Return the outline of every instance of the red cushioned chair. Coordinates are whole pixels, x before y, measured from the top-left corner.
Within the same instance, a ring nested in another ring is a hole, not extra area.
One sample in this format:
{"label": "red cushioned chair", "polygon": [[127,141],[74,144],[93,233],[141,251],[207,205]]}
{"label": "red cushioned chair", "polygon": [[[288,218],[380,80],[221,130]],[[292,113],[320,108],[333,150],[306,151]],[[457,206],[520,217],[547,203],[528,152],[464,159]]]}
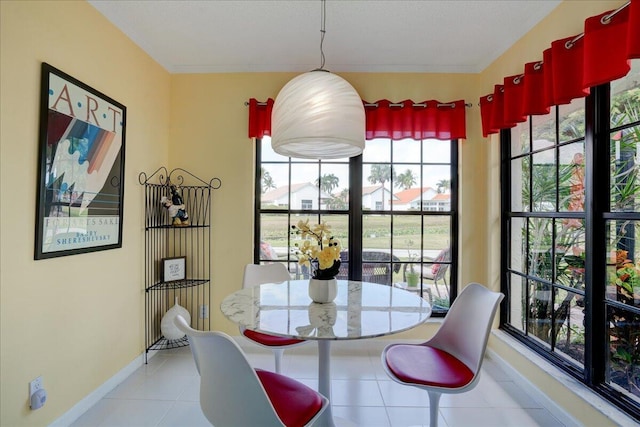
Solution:
{"label": "red cushioned chair", "polygon": [[437,427],[439,399],[442,393],[462,393],[470,390],[476,386],[485,352],[492,323],[499,304],[505,295],[490,290],[476,283],[471,283],[462,291],[449,310],[441,326],[431,340],[420,344],[391,344],[382,351],[382,364],[387,374],[395,381],[401,384],[420,388],[428,391],[430,404],[430,427]]}
{"label": "red cushioned chair", "polygon": [[252,369],[241,348],[226,334],[219,332],[209,332],[194,330],[186,322],[184,318],[178,315],[174,320],[174,324],[187,335],[200,377],[200,406],[206,418],[215,426],[281,426],[294,427],[311,425],[320,415],[328,405],[328,399],[305,385],[291,378],[272,372]]}
{"label": "red cushioned chair", "polygon": [[[273,263],[260,265],[254,264],[247,264],[245,267],[243,281],[243,287],[247,288],[266,283],[278,283],[290,280],[291,276],[286,266],[281,263]],[[275,357],[275,373],[281,373],[281,362],[285,349],[305,343],[307,341],[290,338],[275,336],[253,331],[240,327],[240,333],[245,337],[263,347],[273,350]]]}

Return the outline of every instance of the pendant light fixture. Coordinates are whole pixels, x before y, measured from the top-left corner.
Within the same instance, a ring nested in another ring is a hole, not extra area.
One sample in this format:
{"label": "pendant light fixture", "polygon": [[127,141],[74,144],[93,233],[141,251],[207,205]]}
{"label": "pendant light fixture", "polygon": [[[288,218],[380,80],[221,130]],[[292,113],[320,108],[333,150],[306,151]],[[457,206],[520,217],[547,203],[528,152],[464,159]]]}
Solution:
{"label": "pendant light fixture", "polygon": [[361,154],[364,148],[365,138],[365,113],[362,100],[354,88],[344,79],[324,69],[325,59],[323,49],[325,29],[326,0],[322,0],[320,54],[321,52],[321,64],[320,68],[295,77],[284,86],[276,97],[272,112],[271,144],[276,153],[289,157],[311,159],[331,159],[351,157]]}

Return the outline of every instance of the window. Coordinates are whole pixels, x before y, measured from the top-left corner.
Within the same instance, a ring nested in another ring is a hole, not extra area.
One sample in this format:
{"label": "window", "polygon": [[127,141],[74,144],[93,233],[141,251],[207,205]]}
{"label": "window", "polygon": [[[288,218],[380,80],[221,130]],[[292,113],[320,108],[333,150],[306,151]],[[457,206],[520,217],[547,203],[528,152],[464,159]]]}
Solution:
{"label": "window", "polygon": [[589,97],[556,107],[546,116],[536,116],[508,131],[502,131],[503,175],[503,266],[508,309],[503,315],[503,326],[508,331],[636,417],[640,417],[640,248],[634,244],[640,236],[640,165],[640,61],[635,61],[630,73],[623,79],[593,89]]}
{"label": "window", "polygon": [[[269,245],[280,261],[287,263],[293,276],[300,279],[308,277],[308,272],[297,264],[295,235],[291,235],[289,228],[300,220],[325,221],[331,225],[334,236],[340,239],[343,248],[341,277],[407,287],[407,273],[418,272],[420,277],[413,289],[433,303],[435,313],[445,313],[456,294],[457,182],[457,141],[379,139],[367,141],[363,155],[354,158],[323,161],[285,158],[272,151],[269,137],[257,141],[256,208],[256,247]],[[256,263],[275,259],[256,249],[255,255]]]}

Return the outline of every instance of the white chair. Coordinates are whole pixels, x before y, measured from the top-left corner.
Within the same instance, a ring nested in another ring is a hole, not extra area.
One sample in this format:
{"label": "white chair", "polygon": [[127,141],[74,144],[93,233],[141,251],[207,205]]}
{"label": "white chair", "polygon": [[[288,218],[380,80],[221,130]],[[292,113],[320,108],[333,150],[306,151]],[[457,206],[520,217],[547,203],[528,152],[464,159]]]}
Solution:
{"label": "white chair", "polygon": [[470,390],[477,385],[491,327],[496,312],[500,302],[504,297],[503,293],[494,292],[476,283],[470,283],[460,294],[450,308],[441,326],[432,339],[420,344],[393,344],[386,347],[381,356],[384,369],[391,379],[401,384],[420,388],[428,391],[430,404],[430,427],[437,427],[439,401],[442,393],[462,393]]}
{"label": "white chair", "polygon": [[[291,279],[290,273],[285,265],[281,263],[274,263],[261,265],[253,264],[247,264],[245,267],[243,281],[243,287],[247,288],[266,283],[277,283],[286,281]],[[263,347],[272,350],[275,356],[275,373],[281,373],[281,362],[285,349],[305,343],[307,341],[290,338],[276,336],[248,330],[240,326],[240,333],[245,337]]]}
{"label": "white chair", "polygon": [[285,376],[267,371],[252,369],[240,347],[227,335],[221,332],[210,332],[193,330],[179,314],[174,320],[174,324],[187,335],[200,377],[200,405],[205,416],[214,426],[303,426],[312,425],[328,405],[328,399],[300,382]]}

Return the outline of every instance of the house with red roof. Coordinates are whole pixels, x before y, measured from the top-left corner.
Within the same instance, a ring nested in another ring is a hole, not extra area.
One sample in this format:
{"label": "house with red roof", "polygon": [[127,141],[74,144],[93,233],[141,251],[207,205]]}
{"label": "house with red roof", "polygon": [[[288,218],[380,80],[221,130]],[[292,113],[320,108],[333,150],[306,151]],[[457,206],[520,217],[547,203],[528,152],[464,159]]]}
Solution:
{"label": "house with red roof", "polygon": [[[394,210],[399,211],[415,210],[420,209],[421,203],[425,208],[425,210],[442,210],[438,204],[441,201],[433,199],[441,195],[436,190],[431,187],[424,187],[422,188],[411,188],[395,193],[394,195],[396,199],[392,202]],[[427,206],[436,208],[427,208]],[[449,195],[446,196],[450,199]]]}

